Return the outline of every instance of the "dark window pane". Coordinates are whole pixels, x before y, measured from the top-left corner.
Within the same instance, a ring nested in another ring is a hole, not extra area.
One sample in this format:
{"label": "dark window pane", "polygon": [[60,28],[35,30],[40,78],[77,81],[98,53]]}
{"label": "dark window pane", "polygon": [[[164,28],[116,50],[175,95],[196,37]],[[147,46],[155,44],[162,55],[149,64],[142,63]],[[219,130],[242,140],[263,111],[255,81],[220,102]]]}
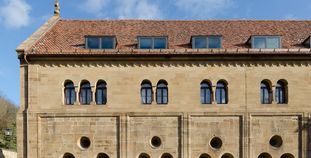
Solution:
{"label": "dark window pane", "polygon": [[205,103],[207,104],[211,104],[211,90],[210,89],[206,89],[206,93],[205,97],[206,99]]}
{"label": "dark window pane", "polygon": [[166,48],[166,44],[167,44],[166,38],[155,38],[154,41],[154,49],[165,49]]}
{"label": "dark window pane", "polygon": [[71,82],[70,82],[66,84],[65,87],[65,101],[67,105],[73,105],[75,101],[75,88],[73,83]]}
{"label": "dark window pane", "polygon": [[92,95],[91,88],[90,84],[87,82],[88,83],[83,83],[81,86],[80,94],[80,98],[81,104],[86,105],[90,104],[92,99]]}
{"label": "dark window pane", "polygon": [[201,103],[204,104],[211,104],[211,91],[210,87],[208,83],[202,83],[201,86],[201,95],[200,93],[201,97]]}
{"label": "dark window pane", "polygon": [[261,99],[260,99],[262,104],[270,104],[272,99],[270,93],[270,88],[268,84],[269,83],[261,83],[261,87],[260,94]]}
{"label": "dark window pane", "polygon": [[74,89],[75,88],[71,89],[70,95],[71,97],[70,104],[74,104],[75,103],[76,95],[75,97],[76,94]]}
{"label": "dark window pane", "polygon": [[114,39],[116,38],[112,37],[103,37],[102,40],[102,49],[114,49],[115,45],[114,47]]}
{"label": "dark window pane", "polygon": [[216,90],[216,100],[218,104],[227,104],[227,88],[225,84],[223,83],[217,83]]}
{"label": "dark window pane", "polygon": [[162,83],[161,83],[157,85],[157,103],[160,104],[167,104],[168,102],[168,89],[166,84]]}
{"label": "dark window pane", "polygon": [[209,37],[208,40],[208,48],[221,48],[221,38],[219,37]]}
{"label": "dark window pane", "polygon": [[100,49],[100,38],[94,37],[90,37],[88,38],[87,39],[87,48],[92,49]]}
{"label": "dark window pane", "polygon": [[95,101],[96,99],[96,104],[101,105],[106,104],[107,100],[107,95],[106,91],[107,91],[106,87],[106,83],[102,82],[98,84],[96,88],[97,88],[96,90]]}
{"label": "dark window pane", "polygon": [[152,87],[150,83],[144,83],[146,84],[142,84],[141,87],[141,102],[144,104],[151,104],[152,102]]}
{"label": "dark window pane", "polygon": [[194,42],[194,48],[207,48],[207,38],[205,37],[195,37],[194,40],[195,44]]}
{"label": "dark window pane", "polygon": [[278,82],[276,86],[276,90],[275,94],[276,102],[279,104],[285,104],[286,102],[286,94],[285,87],[283,83]]}
{"label": "dark window pane", "polygon": [[139,42],[140,40],[140,49],[152,49],[152,38],[140,38]]}
{"label": "dark window pane", "polygon": [[253,43],[254,41],[253,46],[255,48],[266,48],[266,39],[263,37],[254,37]]}
{"label": "dark window pane", "polygon": [[200,96],[200,100],[202,104],[205,104],[205,97],[204,92],[205,94],[205,89],[201,89]]}

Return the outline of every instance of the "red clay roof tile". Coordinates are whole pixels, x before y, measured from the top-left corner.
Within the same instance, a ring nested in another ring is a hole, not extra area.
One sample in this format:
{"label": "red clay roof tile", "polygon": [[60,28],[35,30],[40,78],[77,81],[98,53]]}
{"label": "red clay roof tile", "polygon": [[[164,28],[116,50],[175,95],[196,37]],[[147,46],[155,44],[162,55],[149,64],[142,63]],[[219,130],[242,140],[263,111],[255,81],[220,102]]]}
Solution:
{"label": "red clay roof tile", "polygon": [[[93,51],[85,50],[85,36],[90,35],[116,36],[117,42],[117,49],[124,50],[123,52],[141,53],[139,51],[128,51],[136,48],[138,36],[168,36],[169,49],[191,49],[191,37],[198,35],[222,35],[222,48],[227,50],[232,49],[236,54],[243,51],[234,51],[238,49],[251,48],[247,43],[248,39],[253,35],[277,35],[281,36],[282,44],[282,48],[289,49],[296,49],[306,48],[302,44],[311,34],[311,21],[265,21],[243,20],[219,20],[197,21],[172,21],[150,20],[96,20],[92,21],[82,20],[63,20],[61,19],[39,40],[32,46],[30,54],[82,54],[87,53],[96,54],[100,53],[109,54],[109,51],[99,50],[101,51]],[[142,53],[148,53],[152,54],[156,53],[161,54],[166,52],[159,53],[159,51],[146,52],[145,49]],[[211,51],[204,51],[193,51],[196,53],[211,53]],[[178,52],[174,51],[170,53],[186,53],[186,51],[182,51]],[[116,51],[110,51],[110,53],[115,52]],[[214,53],[218,52],[216,49]]]}

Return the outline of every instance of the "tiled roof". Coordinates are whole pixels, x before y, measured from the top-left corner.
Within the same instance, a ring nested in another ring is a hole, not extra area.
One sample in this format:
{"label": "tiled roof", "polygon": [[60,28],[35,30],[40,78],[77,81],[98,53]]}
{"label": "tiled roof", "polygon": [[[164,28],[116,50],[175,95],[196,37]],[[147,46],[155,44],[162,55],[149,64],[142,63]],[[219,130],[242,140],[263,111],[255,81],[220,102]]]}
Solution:
{"label": "tiled roof", "polygon": [[[199,52],[195,50],[187,51],[185,49],[191,49],[191,37],[198,35],[222,35],[222,46],[223,50],[219,52],[227,53],[229,49],[235,52],[249,52],[250,45],[246,43],[252,35],[276,35],[281,36],[282,48],[287,49],[302,49],[307,48],[302,44],[311,34],[311,21],[264,21],[242,20],[217,20],[195,21],[171,21],[149,20],[67,20],[59,19],[51,28],[40,37],[27,53],[32,54],[85,54],[92,54],[122,53],[132,54],[139,53],[139,50],[132,51],[137,47],[137,36],[168,36],[168,46],[172,53],[180,53]],[[85,36],[90,35],[116,36],[117,42],[117,50],[109,51],[99,50],[101,51],[92,51],[84,49],[85,41]],[[205,50],[200,53],[212,53],[215,51]],[[140,53],[151,53],[145,50]],[[283,51],[285,54],[293,51]],[[275,50],[266,52],[275,52]],[[177,50],[185,50],[183,51],[175,51]],[[310,52],[305,50],[302,52]],[[156,54],[160,51],[155,51]],[[238,51],[240,49],[243,51]]]}

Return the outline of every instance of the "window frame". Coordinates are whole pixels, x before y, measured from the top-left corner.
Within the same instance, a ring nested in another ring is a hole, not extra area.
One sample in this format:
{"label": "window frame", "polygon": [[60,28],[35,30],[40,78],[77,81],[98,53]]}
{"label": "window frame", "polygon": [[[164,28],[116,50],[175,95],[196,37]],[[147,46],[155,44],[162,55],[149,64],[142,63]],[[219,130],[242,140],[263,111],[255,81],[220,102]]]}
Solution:
{"label": "window frame", "polygon": [[[218,81],[216,85],[215,96],[217,105],[218,104],[228,104],[229,100],[228,99],[228,94],[229,96],[228,91],[228,86],[227,82],[223,81]],[[220,98],[220,102],[219,103],[217,98],[218,98],[217,92],[220,91],[220,96],[219,96]],[[223,102],[223,95],[222,90],[224,90],[225,94],[225,102]],[[223,87],[219,87],[218,84],[223,84]]]}
{"label": "window frame", "polygon": [[[258,35],[254,35],[256,36],[252,36],[251,41],[251,47],[254,49],[281,49],[282,47],[282,36],[276,35],[275,36],[271,35],[262,35],[264,36]],[[267,39],[269,38],[278,38],[278,43],[279,41],[278,48],[267,48]],[[265,48],[255,48],[255,38],[264,38],[265,40]]]}
{"label": "window frame", "polygon": [[[79,101],[81,105],[90,105],[92,103],[93,95],[91,83],[88,81],[83,81],[82,83],[81,81],[79,92]],[[81,87],[85,84],[89,84],[89,89],[87,88]],[[85,98],[83,98],[82,94],[84,91],[85,89],[86,91]],[[90,100],[88,100],[88,94],[90,95]],[[83,99],[87,100],[86,101],[84,104]],[[88,89],[89,91],[90,89],[90,93],[88,93]]]}
{"label": "window frame", "polygon": [[[88,49],[98,49],[96,50],[104,49],[108,49],[106,50],[112,49],[116,49],[117,42],[116,37],[117,36],[91,36],[87,35],[89,36],[85,36],[85,48]],[[102,39],[104,38],[113,38],[113,48],[103,48],[102,43]],[[99,48],[89,48],[88,41],[89,38],[98,38],[99,40]]]}
{"label": "window frame", "polygon": [[[222,47],[222,37],[223,39],[222,35],[209,35],[207,36],[192,36],[192,42],[191,40],[192,48],[193,49],[221,49]],[[212,38],[219,38],[220,42],[220,47],[218,48],[209,48],[209,39]],[[196,48],[195,46],[195,42],[196,38],[205,38],[206,40],[206,44],[205,42],[206,47],[204,48]]]}
{"label": "window frame", "polygon": [[[262,80],[264,81],[260,82],[260,103],[263,104],[272,104],[273,97],[273,93],[271,85],[269,82],[269,81]],[[265,90],[262,86],[263,83],[265,85],[267,90],[268,90],[268,100],[266,103],[265,96],[264,94],[265,94],[264,90]]]}
{"label": "window frame", "polygon": [[[150,49],[154,49],[158,50],[163,49],[168,49],[168,36],[139,36],[137,37],[138,39],[138,49],[144,49],[146,48],[141,48],[141,39],[144,38],[151,38],[152,42],[152,45]],[[154,46],[155,42],[154,42],[156,38],[161,39],[161,38],[165,39],[165,48],[154,48]],[[146,50],[148,50],[147,48]]]}
{"label": "window frame", "polygon": [[[152,104],[153,100],[153,92],[152,85],[150,81],[144,81],[141,83],[140,96],[141,100],[141,104],[147,105],[148,104]],[[150,90],[151,94],[150,98],[150,102],[148,102],[148,91],[146,90]],[[149,84],[150,87],[143,87],[143,85],[146,85],[144,84]],[[143,97],[143,90],[145,90],[145,94],[144,94],[145,96]]]}
{"label": "window frame", "polygon": [[[106,105],[107,103],[107,84],[104,80],[100,80],[96,85],[95,96],[95,101],[96,105]],[[98,91],[101,90],[102,92],[102,97],[101,95],[102,99],[102,101],[103,102],[99,103],[98,98]],[[102,87],[98,87],[101,86],[103,84],[104,86]]]}
{"label": "window frame", "polygon": [[[168,84],[165,80],[161,80],[157,83],[156,92],[156,103],[160,105],[162,104],[163,105],[168,104],[169,100],[169,93]],[[166,87],[160,87],[158,86],[162,84],[166,85],[164,86]],[[166,89],[166,94],[168,95],[164,96],[164,92]],[[164,102],[164,98],[166,97],[166,102]],[[160,94],[158,97],[158,93],[160,92]],[[158,100],[160,97],[160,101]]]}
{"label": "window frame", "polygon": [[[64,96],[65,101],[65,105],[74,105],[76,101],[76,92],[74,84],[72,81],[66,81],[66,83],[64,85],[64,92],[65,98]],[[69,90],[69,104],[67,101],[67,90]],[[67,87],[68,84],[72,84],[72,87]]]}
{"label": "window frame", "polygon": [[[201,104],[212,104],[213,100],[213,95],[212,86],[210,82],[206,81],[202,81],[200,85],[200,100]],[[210,91],[209,96],[210,94],[209,99],[210,97],[210,102],[207,102],[207,99],[209,98],[206,97],[208,93],[207,94],[207,89],[211,90]],[[204,90],[204,98],[202,102],[202,99],[202,90]],[[207,87],[202,87],[203,84],[207,84],[209,86]]]}
{"label": "window frame", "polygon": [[[288,91],[287,93],[288,89],[287,91],[288,88],[287,83],[286,83],[282,81],[278,81],[275,87],[275,102],[278,104],[287,104],[288,100],[288,95],[287,97]],[[278,86],[279,85],[281,86]]]}

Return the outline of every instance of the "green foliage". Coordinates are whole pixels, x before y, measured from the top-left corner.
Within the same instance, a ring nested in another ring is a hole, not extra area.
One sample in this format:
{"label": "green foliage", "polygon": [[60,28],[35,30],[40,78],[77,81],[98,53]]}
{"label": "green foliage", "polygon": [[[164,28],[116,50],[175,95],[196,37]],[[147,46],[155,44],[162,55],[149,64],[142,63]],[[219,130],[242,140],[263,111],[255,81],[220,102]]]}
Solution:
{"label": "green foliage", "polygon": [[[4,98],[0,96],[0,148],[3,148],[16,151],[16,120],[17,108],[15,105]],[[6,136],[4,132],[6,129],[10,129],[12,133],[12,135],[8,136]]]}

